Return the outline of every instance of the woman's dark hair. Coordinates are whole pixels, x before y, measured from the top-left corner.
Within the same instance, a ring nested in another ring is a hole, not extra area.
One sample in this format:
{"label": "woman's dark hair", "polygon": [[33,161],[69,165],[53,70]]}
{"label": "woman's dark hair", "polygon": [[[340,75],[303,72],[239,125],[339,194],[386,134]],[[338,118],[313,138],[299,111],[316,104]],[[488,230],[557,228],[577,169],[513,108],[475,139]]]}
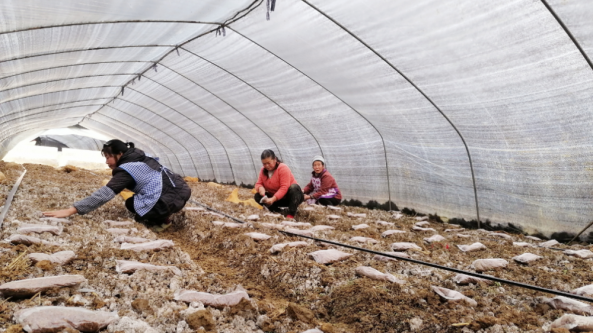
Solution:
{"label": "woman's dark hair", "polygon": [[271,149],[267,149],[263,151],[261,155],[261,160],[268,158],[276,159],[278,163],[282,163],[282,161],[278,158],[276,156],[274,152],[275,151],[269,150]]}
{"label": "woman's dark hair", "polygon": [[103,156],[107,156],[107,155],[111,156],[125,153],[128,149],[133,148],[134,148],[134,143],[131,142],[125,143],[122,141],[117,139],[113,139],[105,143],[101,152]]}

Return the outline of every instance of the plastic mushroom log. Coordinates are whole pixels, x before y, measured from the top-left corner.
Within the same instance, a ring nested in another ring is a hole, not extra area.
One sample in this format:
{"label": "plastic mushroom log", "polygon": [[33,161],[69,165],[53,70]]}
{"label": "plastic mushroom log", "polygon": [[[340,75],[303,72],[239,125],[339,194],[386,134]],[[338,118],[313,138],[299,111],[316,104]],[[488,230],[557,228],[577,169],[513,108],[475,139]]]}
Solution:
{"label": "plastic mushroom log", "polygon": [[385,230],[381,235],[382,237],[386,237],[395,234],[402,234],[406,233],[406,231],[400,230]]}
{"label": "plastic mushroom log", "polygon": [[266,234],[254,232],[251,232],[243,234],[253,239],[258,241],[261,240],[266,240],[272,237]]}
{"label": "plastic mushroom log", "polygon": [[475,270],[479,272],[498,269],[500,268],[504,268],[508,265],[508,261],[498,258],[492,258],[490,259],[479,259],[475,260],[472,264],[472,266]]}
{"label": "plastic mushroom log", "polygon": [[477,306],[477,302],[474,300],[456,291],[440,287],[432,286],[431,285],[431,289],[440,296],[444,299],[450,302],[453,301],[460,301],[464,302],[468,305],[473,306]]}
{"label": "plastic mushroom log", "polygon": [[77,330],[83,332],[97,332],[119,319],[118,313],[113,313],[101,311],[93,311],[85,309],[73,307],[53,306],[43,306],[31,308],[21,310],[15,313],[14,317],[17,323],[21,324],[26,332],[31,333],[60,332],[68,328]]}
{"label": "plastic mushroom log", "polygon": [[377,244],[378,242],[378,241],[372,238],[367,237],[355,236],[357,237],[353,237],[348,241],[362,243],[366,243]]}
{"label": "plastic mushroom log", "polygon": [[233,306],[238,304],[243,299],[250,300],[250,299],[246,291],[238,288],[238,289],[232,292],[225,294],[221,295],[195,291],[189,290],[179,290],[175,293],[174,298],[175,300],[189,303],[196,302],[200,302],[206,306],[211,306],[220,309],[224,308],[226,306]]}
{"label": "plastic mushroom log", "polygon": [[487,247],[481,243],[477,242],[470,245],[457,245],[458,248],[463,252],[471,252],[483,250],[487,249]]}
{"label": "plastic mushroom log", "polygon": [[570,292],[573,294],[582,296],[591,297],[593,296],[593,284],[592,284],[578,288],[575,289]]}
{"label": "plastic mushroom log", "polygon": [[273,245],[271,249],[270,248],[270,252],[274,254],[275,253],[281,252],[285,247],[305,247],[309,245],[307,242],[303,241],[295,241],[297,242],[292,242],[277,244]]}
{"label": "plastic mushroom log", "polygon": [[32,253],[28,256],[31,261],[35,263],[42,261],[49,261],[60,266],[65,265],[71,262],[76,256],[75,252],[71,251],[61,251],[50,255],[42,253]]}
{"label": "plastic mushroom log", "polygon": [[453,280],[456,284],[461,285],[467,285],[472,283],[475,284],[482,282],[487,284],[490,285],[494,284],[494,281],[477,277],[463,274],[458,274],[453,277]]}
{"label": "plastic mushroom log", "polygon": [[57,236],[61,235],[62,231],[63,230],[61,226],[56,226],[37,224],[22,224],[17,230],[16,232],[20,234],[29,234],[34,233],[41,234],[46,232]]}
{"label": "plastic mushroom log", "polygon": [[355,269],[356,274],[367,277],[371,279],[382,281],[386,281],[399,284],[405,284],[406,281],[398,279],[391,274],[387,273],[383,273],[371,267],[365,266],[360,266]]}
{"label": "plastic mushroom log", "polygon": [[[410,258],[410,257],[407,253],[403,252],[384,252],[385,254],[402,258]],[[397,259],[381,255],[376,255],[371,259],[375,260],[382,261],[396,261]]]}
{"label": "plastic mushroom log", "polygon": [[157,240],[138,244],[122,243],[120,249],[125,250],[131,250],[136,252],[149,251],[156,251],[173,247],[174,245],[173,241],[167,240]]}
{"label": "plastic mushroom log", "polygon": [[563,316],[557,319],[551,324],[551,328],[563,328],[573,332],[584,332],[593,331],[593,317],[575,315],[573,314],[564,314]]}
{"label": "plastic mushroom log", "polygon": [[525,253],[518,256],[511,258],[517,262],[524,264],[529,264],[544,257],[530,253]]}
{"label": "plastic mushroom log", "polygon": [[593,315],[593,306],[573,299],[562,296],[557,296],[551,299],[548,299],[546,303],[555,309],[559,309],[569,311],[577,314],[586,315],[590,316]]}
{"label": "plastic mushroom log", "polygon": [[333,249],[329,249],[327,250],[321,250],[309,253],[309,254],[317,263],[324,264],[329,264],[347,259],[348,258],[354,254],[352,254]]}
{"label": "plastic mushroom log", "polygon": [[56,276],[36,278],[14,281],[6,283],[0,286],[0,293],[5,297],[28,297],[36,294],[40,292],[44,292],[50,289],[75,286],[86,281],[86,277],[79,275],[62,275],[60,276]]}

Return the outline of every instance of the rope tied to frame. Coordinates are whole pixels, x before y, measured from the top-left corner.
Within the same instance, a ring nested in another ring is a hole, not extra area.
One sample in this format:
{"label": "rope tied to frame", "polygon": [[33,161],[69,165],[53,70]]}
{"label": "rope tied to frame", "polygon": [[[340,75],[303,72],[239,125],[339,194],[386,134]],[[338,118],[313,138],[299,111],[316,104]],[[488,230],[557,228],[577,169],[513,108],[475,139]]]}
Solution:
{"label": "rope tied to frame", "polygon": [[226,32],[225,27],[224,25],[220,25],[216,30],[216,36],[222,35],[224,37],[226,36]]}
{"label": "rope tied to frame", "polygon": [[267,20],[270,20],[270,11],[274,12],[273,11],[275,10],[275,6],[276,0],[267,0],[267,6],[266,4],[267,10],[266,16]]}

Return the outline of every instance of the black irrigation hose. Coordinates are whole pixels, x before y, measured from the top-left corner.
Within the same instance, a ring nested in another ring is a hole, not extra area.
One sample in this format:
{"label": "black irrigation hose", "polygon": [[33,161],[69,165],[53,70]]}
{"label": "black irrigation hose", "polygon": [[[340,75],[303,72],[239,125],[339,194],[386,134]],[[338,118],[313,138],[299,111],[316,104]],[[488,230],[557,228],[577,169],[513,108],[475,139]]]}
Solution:
{"label": "black irrigation hose", "polygon": [[1,214],[0,215],[0,228],[2,228],[3,222],[12,202],[14,196],[19,187],[22,180],[27,171],[23,166],[24,170],[21,175],[18,179],[9,193],[5,202],[4,207]]}
{"label": "black irrigation hose", "polygon": [[[326,243],[359,251],[378,255],[399,260],[407,261],[418,264],[462,274],[476,277],[497,282],[532,290],[556,295],[593,303],[593,298],[586,297],[555,290],[504,279],[499,278],[492,276],[457,269],[414,259],[395,256],[389,254],[368,249],[349,245],[328,240],[316,238],[279,230],[279,232],[287,235],[309,239],[319,242]],[[248,223],[244,221],[190,199],[189,201],[216,213],[223,215],[239,223]]]}

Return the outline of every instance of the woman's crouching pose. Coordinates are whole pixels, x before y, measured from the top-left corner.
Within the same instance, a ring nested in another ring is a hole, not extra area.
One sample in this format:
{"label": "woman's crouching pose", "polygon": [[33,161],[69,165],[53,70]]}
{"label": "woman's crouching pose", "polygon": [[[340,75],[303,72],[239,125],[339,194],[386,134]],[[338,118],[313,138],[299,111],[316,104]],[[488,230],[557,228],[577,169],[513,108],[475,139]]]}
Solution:
{"label": "woman's crouching pose", "polygon": [[315,156],[312,165],[313,169],[311,181],[309,183],[303,190],[304,194],[304,199],[310,204],[331,205],[335,206],[341,203],[342,196],[335,180],[333,176],[329,173],[325,167],[325,162],[322,156]]}
{"label": "woman's crouching pose", "polygon": [[104,144],[102,151],[108,165],[112,170],[112,177],[110,181],[90,196],[73,204],[70,208],[56,211],[44,212],[44,216],[55,217],[66,217],[76,213],[83,215],[97,209],[125,189],[129,189],[135,193],[132,197],[128,198],[125,203],[126,208],[135,215],[135,220],[144,224],[156,231],[162,231],[171,225],[169,217],[183,208],[191,194],[191,190],[181,176],[172,172],[161,164],[154,158],[147,156],[142,150],[135,148],[133,143],[125,143],[119,140],[111,140]]}
{"label": "woman's crouching pose", "polygon": [[289,167],[277,158],[272,150],[264,150],[261,156],[263,166],[259,174],[258,180],[255,186],[257,192],[254,197],[257,202],[267,207],[271,211],[280,212],[280,207],[288,207],[287,218],[294,218],[297,212],[298,206],[303,202],[304,198],[302,191],[295,179]]}

